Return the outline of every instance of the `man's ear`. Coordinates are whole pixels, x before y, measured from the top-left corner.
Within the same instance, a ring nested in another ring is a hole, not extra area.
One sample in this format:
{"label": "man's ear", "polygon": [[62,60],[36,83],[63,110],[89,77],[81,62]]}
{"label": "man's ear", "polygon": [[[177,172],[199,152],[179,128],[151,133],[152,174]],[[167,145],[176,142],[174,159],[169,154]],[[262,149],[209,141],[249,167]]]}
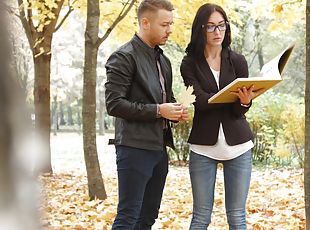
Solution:
{"label": "man's ear", "polygon": [[150,26],[150,20],[148,18],[144,17],[142,17],[140,21],[141,27],[143,30],[149,30]]}

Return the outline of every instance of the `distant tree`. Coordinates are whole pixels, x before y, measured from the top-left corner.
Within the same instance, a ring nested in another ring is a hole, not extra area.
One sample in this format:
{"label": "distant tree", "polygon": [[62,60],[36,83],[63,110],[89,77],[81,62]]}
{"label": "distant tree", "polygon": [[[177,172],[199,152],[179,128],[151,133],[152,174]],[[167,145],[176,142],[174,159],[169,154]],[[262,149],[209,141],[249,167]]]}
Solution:
{"label": "distant tree", "polygon": [[34,64],[34,71],[35,75],[34,80],[34,95],[35,117],[35,125],[37,130],[40,134],[45,144],[46,148],[42,154],[46,155],[49,159],[49,160],[46,166],[43,170],[45,172],[52,172],[50,146],[50,87],[50,82],[51,60],[52,51],[51,48],[53,35],[61,26],[65,20],[73,10],[71,1],[69,0],[68,10],[64,17],[59,21],[60,12],[64,4],[64,0],[52,0],[48,1],[42,0],[17,0],[19,7],[19,16],[25,31],[32,53]]}

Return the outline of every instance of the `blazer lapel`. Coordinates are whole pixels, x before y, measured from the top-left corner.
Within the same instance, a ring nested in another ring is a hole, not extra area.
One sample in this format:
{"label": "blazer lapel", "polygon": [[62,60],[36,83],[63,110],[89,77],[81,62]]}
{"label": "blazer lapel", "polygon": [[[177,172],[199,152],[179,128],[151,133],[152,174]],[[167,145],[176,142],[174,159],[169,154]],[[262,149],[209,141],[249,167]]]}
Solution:
{"label": "blazer lapel", "polygon": [[201,79],[201,84],[207,84],[202,87],[204,88],[211,92],[217,92],[233,81],[236,78],[229,55],[229,50],[227,49],[222,49],[221,56],[221,66],[219,80],[219,90],[215,79],[215,78],[206,60],[203,58],[199,60],[197,68],[198,73],[199,74],[197,75],[204,79]]}
{"label": "blazer lapel", "polygon": [[221,69],[220,73],[219,82],[220,89],[224,88],[227,85],[232,82],[236,78],[229,55],[229,50],[227,49],[223,49],[221,55]]}
{"label": "blazer lapel", "polygon": [[[203,78],[201,82],[203,83],[201,84],[207,84],[203,87],[209,90],[211,92],[218,92],[219,90],[214,76],[206,60],[205,59],[201,59],[198,63],[198,66],[197,71],[199,72],[198,75],[199,75]],[[205,82],[207,83],[204,83]]]}

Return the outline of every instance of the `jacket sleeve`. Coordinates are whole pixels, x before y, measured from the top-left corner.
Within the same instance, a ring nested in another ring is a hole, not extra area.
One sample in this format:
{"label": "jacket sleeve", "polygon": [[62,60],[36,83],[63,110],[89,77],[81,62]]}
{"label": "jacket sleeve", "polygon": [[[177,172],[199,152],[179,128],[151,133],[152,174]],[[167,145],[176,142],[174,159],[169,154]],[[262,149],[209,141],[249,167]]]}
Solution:
{"label": "jacket sleeve", "polygon": [[107,81],[105,85],[106,108],[109,115],[125,119],[140,120],[155,120],[157,111],[157,104],[145,104],[134,101],[131,101],[127,98],[130,92],[136,69],[136,65],[133,57],[121,51],[117,51],[110,56],[105,66],[106,67]]}
{"label": "jacket sleeve", "polygon": [[191,86],[193,86],[194,94],[196,96],[196,100],[194,103],[195,108],[199,110],[204,111],[211,109],[214,109],[221,108],[229,106],[228,104],[220,103],[212,104],[208,103],[208,99],[214,95],[216,93],[208,93],[202,89],[198,80],[196,76],[195,61],[189,57],[185,56],[182,61],[180,69],[183,80],[186,87]]}
{"label": "jacket sleeve", "polygon": [[[239,78],[248,78],[249,74],[248,69],[248,65],[246,60],[244,56],[243,55],[239,55],[235,58],[237,58],[238,58],[238,65],[236,62],[234,57],[233,59],[232,57],[232,63],[235,70],[236,77]],[[248,111],[252,104],[252,100],[250,103],[249,107],[242,107],[239,99],[234,103],[233,104],[233,112],[237,117],[241,117],[242,116]]]}

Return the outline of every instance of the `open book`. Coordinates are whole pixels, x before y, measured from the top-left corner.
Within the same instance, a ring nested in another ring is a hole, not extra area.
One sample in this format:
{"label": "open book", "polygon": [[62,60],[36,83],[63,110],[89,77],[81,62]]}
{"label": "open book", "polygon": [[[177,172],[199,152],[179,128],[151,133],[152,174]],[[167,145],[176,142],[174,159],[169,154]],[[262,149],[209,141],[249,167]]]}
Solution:
{"label": "open book", "polygon": [[256,97],[260,95],[264,92],[271,88],[282,80],[281,74],[295,45],[291,45],[285,49],[278,55],[270,61],[264,65],[259,73],[255,77],[247,78],[238,78],[233,81],[214,95],[208,100],[208,103],[231,103],[237,100],[239,98],[230,92],[237,92],[238,88],[245,87],[248,89],[254,84],[254,92],[260,89],[264,89],[260,94],[256,95]]}

